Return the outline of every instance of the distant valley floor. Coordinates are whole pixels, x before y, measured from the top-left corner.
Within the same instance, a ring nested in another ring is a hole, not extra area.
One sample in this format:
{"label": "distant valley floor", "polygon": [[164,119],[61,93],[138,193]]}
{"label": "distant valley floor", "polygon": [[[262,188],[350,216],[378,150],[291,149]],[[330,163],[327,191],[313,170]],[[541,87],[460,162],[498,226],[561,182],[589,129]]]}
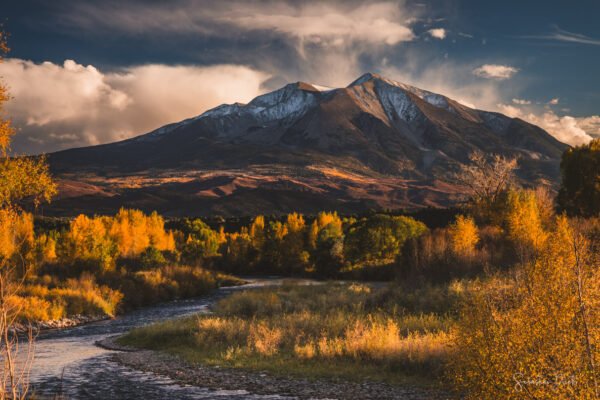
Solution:
{"label": "distant valley floor", "polygon": [[217,215],[228,216],[241,216],[265,214],[281,214],[291,212],[315,213],[325,210],[335,210],[345,213],[363,212],[370,209],[395,208],[445,207],[461,200],[462,188],[440,180],[411,180],[392,176],[369,174],[361,174],[324,166],[310,166],[306,168],[276,168],[270,167],[240,170],[169,170],[147,171],[127,174],[119,173],[80,173],[62,174],[58,176],[59,193],[49,205],[44,205],[40,211],[46,216],[72,216],[80,213],[93,214],[113,214],[121,207],[140,209],[147,212],[156,211],[163,215],[172,217]]}

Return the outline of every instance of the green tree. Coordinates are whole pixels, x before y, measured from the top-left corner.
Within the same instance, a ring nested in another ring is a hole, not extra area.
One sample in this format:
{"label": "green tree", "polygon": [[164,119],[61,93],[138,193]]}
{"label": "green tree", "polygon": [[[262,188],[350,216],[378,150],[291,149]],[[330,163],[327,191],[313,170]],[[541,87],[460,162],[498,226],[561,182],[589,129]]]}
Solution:
{"label": "green tree", "polygon": [[339,271],[343,264],[343,253],[344,239],[341,224],[336,221],[332,221],[319,230],[315,240],[315,247],[311,255],[311,260],[315,267],[318,274],[325,277],[334,277]]}
{"label": "green tree", "polygon": [[597,216],[600,212],[600,139],[596,139],[587,144],[568,149],[563,153],[561,163],[562,182],[558,196],[558,203],[560,208],[571,215],[592,216]]}
{"label": "green tree", "polygon": [[407,240],[417,237],[423,234],[427,231],[427,227],[422,223],[410,217],[400,216],[395,217],[387,215],[378,214],[367,218],[364,218],[357,222],[349,228],[344,244],[345,257],[353,262],[373,261],[378,260],[392,259],[399,255],[402,247]]}
{"label": "green tree", "polygon": [[185,232],[188,236],[187,240],[182,249],[182,258],[187,262],[197,264],[204,258],[214,256],[218,254],[220,242],[218,233],[212,229],[200,219],[196,219],[192,221],[187,221],[185,228]]}

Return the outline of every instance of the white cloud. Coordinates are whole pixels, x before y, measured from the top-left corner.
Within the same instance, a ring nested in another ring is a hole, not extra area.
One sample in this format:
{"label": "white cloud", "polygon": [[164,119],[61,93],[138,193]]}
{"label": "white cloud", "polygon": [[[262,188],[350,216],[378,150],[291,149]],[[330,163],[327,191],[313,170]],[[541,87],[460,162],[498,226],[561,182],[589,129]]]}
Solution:
{"label": "white cloud", "polygon": [[555,31],[552,33],[544,35],[536,35],[522,36],[525,38],[552,40],[571,43],[587,44],[592,45],[600,45],[600,40],[592,38],[582,34],[566,31],[555,26]]}
{"label": "white cloud", "polygon": [[416,13],[404,7],[403,1],[348,2],[340,1],[286,2],[279,1],[245,2],[240,0],[227,2],[203,2],[183,0],[164,3],[130,2],[125,4],[117,1],[105,1],[100,7],[96,4],[78,2],[62,13],[61,20],[63,25],[76,26],[90,30],[105,29],[116,30],[132,34],[154,34],[158,32],[214,34],[221,37],[236,36],[240,30],[257,30],[268,31],[304,42],[337,46],[353,41],[378,45],[383,44],[394,45],[400,42],[411,41],[416,37],[409,25],[415,21]]}
{"label": "white cloud", "polygon": [[484,78],[502,80],[510,78],[519,70],[513,67],[504,65],[489,64],[485,64],[471,71],[476,75]]}
{"label": "white cloud", "polygon": [[153,130],[163,125],[197,115],[219,104],[250,100],[261,92],[261,85],[269,77],[264,73],[244,66],[234,65],[219,65],[202,67],[184,66],[150,65],[131,67],[115,72],[103,73],[92,66],[83,66],[69,59],[61,65],[45,62],[40,64],[18,59],[6,59],[0,66],[0,74],[8,84],[13,99],[6,104],[6,110],[14,125],[22,131],[14,138],[13,149],[18,152],[26,151],[31,153],[48,152],[69,147],[99,144],[127,138]]}
{"label": "white cloud", "polygon": [[389,66],[381,68],[381,74],[392,79],[427,90],[445,95],[468,107],[491,110],[495,108],[500,99],[505,98],[516,89],[517,82],[512,81],[500,83],[496,80],[485,80],[475,79],[472,74],[473,65],[463,64],[458,64],[448,61],[433,63],[425,63],[416,55],[407,57],[410,61],[401,67]]}
{"label": "white cloud", "polygon": [[411,26],[420,22],[428,10],[407,5],[405,0],[352,0],[279,1],[273,0],[250,1],[236,0],[219,2],[208,0],[175,0],[164,2],[106,0],[101,3],[89,2],[74,2],[58,11],[59,26],[72,32],[84,31],[89,34],[113,32],[121,35],[178,38],[174,35],[212,37],[233,41],[239,45],[232,54],[226,50],[227,46],[215,49],[213,56],[227,60],[236,59],[236,63],[249,64],[258,70],[270,72],[278,86],[291,81],[304,80],[332,86],[342,86],[372,67],[364,68],[374,60],[380,60],[390,54],[396,54],[401,44],[418,39]]}
{"label": "white cloud", "polygon": [[387,45],[394,45],[400,42],[411,41],[416,37],[411,29],[403,23],[404,12],[398,7],[398,3],[384,2],[366,4],[351,8],[323,2],[302,5],[295,7],[284,5],[276,7],[267,7],[261,10],[241,15],[231,15],[224,20],[235,26],[250,30],[262,30],[275,31],[303,42],[310,42],[325,46],[329,45],[338,46],[347,44],[347,41],[362,42],[378,46],[383,43]]}
{"label": "white cloud", "polygon": [[513,103],[521,105],[527,105],[531,104],[531,101],[523,99],[521,99],[513,98],[512,101]]}
{"label": "white cloud", "polygon": [[596,115],[595,116],[585,117],[581,117],[577,118],[577,122],[578,126],[591,136],[595,138],[600,138],[600,116]]}
{"label": "white cloud", "polygon": [[555,98],[551,100],[547,103],[549,104],[552,105],[554,105],[558,104],[559,100],[559,98]]}
{"label": "white cloud", "polygon": [[431,37],[439,39],[444,39],[446,36],[446,32],[444,28],[434,28],[436,29],[431,29],[426,32],[431,36]]}
{"label": "white cloud", "polygon": [[559,140],[570,145],[580,145],[588,142],[593,138],[592,136],[600,135],[600,116],[577,118],[570,116],[565,116],[561,117],[551,111],[547,111],[540,114],[524,111],[517,107],[510,105],[498,104],[499,110],[510,117],[519,118],[536,125],[545,130]]}

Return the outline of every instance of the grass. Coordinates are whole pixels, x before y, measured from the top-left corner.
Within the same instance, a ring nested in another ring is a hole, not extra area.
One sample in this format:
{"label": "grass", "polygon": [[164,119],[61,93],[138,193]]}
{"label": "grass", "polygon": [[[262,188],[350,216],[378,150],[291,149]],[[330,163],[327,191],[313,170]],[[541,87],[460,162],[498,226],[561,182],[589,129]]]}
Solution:
{"label": "grass", "polygon": [[77,279],[71,278],[64,281],[48,275],[34,280],[22,288],[18,295],[7,297],[7,302],[11,309],[19,310],[16,322],[25,323],[32,321],[42,321],[55,320],[81,314],[91,316],[116,315],[130,308],[143,306],[174,299],[195,297],[206,294],[217,287],[242,285],[244,281],[233,276],[197,267],[174,265],[167,265],[158,269],[124,273],[117,272],[111,279],[103,279],[110,285],[98,284],[95,276],[89,273],[84,273]]}
{"label": "grass", "polygon": [[429,287],[413,290],[397,287],[382,287],[345,283],[330,283],[322,285],[302,285],[286,282],[281,287],[239,292],[217,303],[212,313],[152,325],[134,330],[120,339],[121,343],[175,354],[191,363],[262,371],[281,376],[324,377],[357,381],[382,381],[394,384],[412,383],[431,384],[442,371],[452,339],[451,329],[455,319],[455,311],[466,290],[465,283],[457,282],[441,287]]}

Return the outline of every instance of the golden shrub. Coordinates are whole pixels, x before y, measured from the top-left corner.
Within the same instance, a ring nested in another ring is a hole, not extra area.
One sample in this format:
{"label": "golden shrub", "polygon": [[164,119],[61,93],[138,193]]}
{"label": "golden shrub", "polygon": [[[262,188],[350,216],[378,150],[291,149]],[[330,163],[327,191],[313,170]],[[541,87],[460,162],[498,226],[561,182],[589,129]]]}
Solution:
{"label": "golden shrub", "polygon": [[294,354],[303,359],[311,359],[315,356],[317,351],[314,342],[310,341],[303,345],[297,344],[294,347]]}
{"label": "golden shrub", "polygon": [[270,356],[278,352],[282,337],[282,330],[276,327],[272,328],[263,323],[258,323],[257,325],[253,325],[250,327],[248,339],[250,346],[254,348],[256,352],[262,355]]}

